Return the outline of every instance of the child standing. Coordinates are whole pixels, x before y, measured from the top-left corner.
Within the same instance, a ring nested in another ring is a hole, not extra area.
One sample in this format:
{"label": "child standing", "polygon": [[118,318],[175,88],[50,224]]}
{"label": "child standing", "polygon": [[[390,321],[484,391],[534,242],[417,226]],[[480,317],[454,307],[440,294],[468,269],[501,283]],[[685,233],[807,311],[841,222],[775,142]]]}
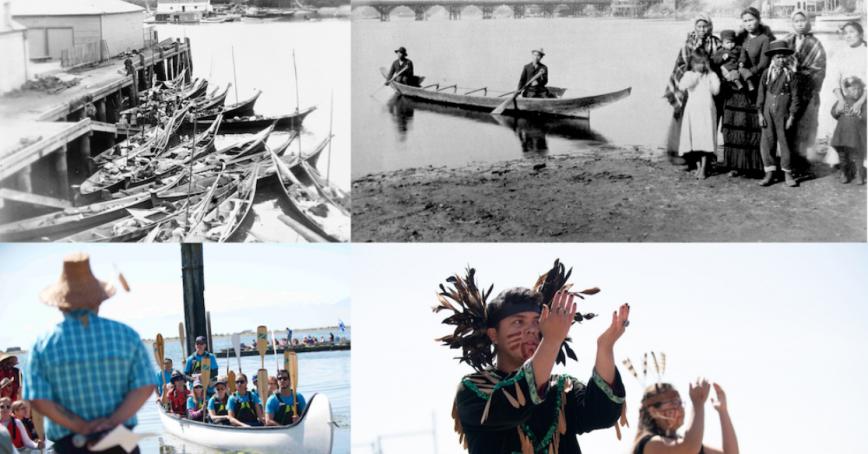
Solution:
{"label": "child standing", "polygon": [[[711,57],[713,63],[721,68],[721,71],[725,78],[732,76],[734,78],[729,82],[738,90],[742,90],[744,85],[740,79],[743,78],[738,70],[750,65],[748,55],[741,46],[736,45],[736,35],[734,30],[723,30],[720,34],[722,45]],[[749,91],[754,91],[755,88],[750,80],[746,78],[745,82]]]}
{"label": "child standing", "polygon": [[705,179],[708,175],[708,159],[715,155],[717,140],[716,124],[717,114],[713,97],[719,93],[720,87],[720,80],[714,72],[710,71],[708,54],[701,49],[697,49],[690,55],[690,69],[684,73],[678,84],[679,90],[688,91],[687,102],[684,110],[680,136],[679,154],[690,162],[697,162],[696,175],[698,179]]}
{"label": "child standing", "polygon": [[787,66],[788,57],[794,53],[785,40],[776,40],[770,43],[765,55],[771,58],[771,64],[761,76],[757,102],[762,130],[760,148],[766,177],[759,183],[763,187],[773,184],[777,163],[774,155],[776,147],[780,152],[780,167],[784,174],[787,187],[797,187],[798,183],[792,175],[791,152],[786,133],[794,124],[796,114],[800,108],[800,98],[793,70]]}
{"label": "child standing", "polygon": [[849,183],[855,176],[859,184],[866,185],[866,169],[865,165],[866,153],[866,106],[863,101],[859,108],[859,101],[862,97],[866,86],[863,81],[856,77],[848,77],[842,81],[842,95],[844,102],[836,101],[831,112],[837,123],[830,145],[837,151],[840,163],[840,178],[843,183]]}

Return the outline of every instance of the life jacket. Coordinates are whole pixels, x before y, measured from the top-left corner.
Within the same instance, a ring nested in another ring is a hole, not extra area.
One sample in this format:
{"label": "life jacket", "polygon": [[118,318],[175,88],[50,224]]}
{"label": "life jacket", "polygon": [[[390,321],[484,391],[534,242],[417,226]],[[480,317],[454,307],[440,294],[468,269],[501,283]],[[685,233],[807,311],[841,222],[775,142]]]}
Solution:
{"label": "life jacket", "polygon": [[240,400],[241,396],[236,392],[234,395],[237,403],[237,408],[232,409],[235,414],[235,418],[244,423],[248,423],[257,422],[258,420],[257,414],[252,396],[248,391],[248,400],[243,402]]}
{"label": "life jacket", "polygon": [[183,392],[179,392],[176,388],[168,393],[171,412],[178,415],[186,415],[186,411],[187,399],[189,396],[189,391],[184,387]]}
{"label": "life jacket", "polygon": [[13,445],[18,449],[23,449],[24,445],[22,434],[17,425],[15,417],[10,417],[9,423],[7,423],[6,428],[10,436]]}
{"label": "life jacket", "polygon": [[274,393],[274,395],[279,402],[279,406],[277,410],[274,415],[274,419],[278,424],[283,425],[289,425],[293,423],[293,417],[296,416],[296,412],[292,403],[293,402],[286,403],[281,397],[280,393],[278,392]]}
{"label": "life jacket", "polygon": [[223,400],[219,399],[216,395],[213,397],[215,400],[215,411],[214,413],[218,416],[224,416],[228,415],[227,402],[228,404],[228,396]]}

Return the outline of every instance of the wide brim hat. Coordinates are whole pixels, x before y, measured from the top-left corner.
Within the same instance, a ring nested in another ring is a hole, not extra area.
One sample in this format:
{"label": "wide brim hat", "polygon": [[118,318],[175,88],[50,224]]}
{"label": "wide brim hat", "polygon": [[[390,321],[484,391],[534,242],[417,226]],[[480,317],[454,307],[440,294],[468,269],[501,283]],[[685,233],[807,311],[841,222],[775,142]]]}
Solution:
{"label": "wide brim hat", "polygon": [[787,42],[783,40],[775,40],[769,44],[769,48],[765,52],[765,56],[772,56],[777,54],[790,55],[794,54],[794,50],[790,48]]}
{"label": "wide brim hat", "polygon": [[0,352],[0,363],[1,363],[11,358],[17,358],[18,355],[14,352]]}
{"label": "wide brim hat", "polygon": [[537,49],[532,49],[531,52],[533,54],[535,53],[541,55],[539,56],[544,57],[546,54],[543,48],[535,48]]}
{"label": "wide brim hat", "polygon": [[97,309],[101,303],[115,294],[115,287],[110,283],[98,280],[91,271],[88,253],[74,253],[64,258],[63,270],[58,282],[44,289],[40,294],[41,301],[48,305],[53,306],[65,311],[79,309]]}

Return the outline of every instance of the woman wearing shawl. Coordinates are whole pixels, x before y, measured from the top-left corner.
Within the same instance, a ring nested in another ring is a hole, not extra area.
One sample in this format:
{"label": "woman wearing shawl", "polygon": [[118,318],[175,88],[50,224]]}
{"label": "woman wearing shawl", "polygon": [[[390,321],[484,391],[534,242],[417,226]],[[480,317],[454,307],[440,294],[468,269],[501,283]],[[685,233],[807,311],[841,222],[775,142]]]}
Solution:
{"label": "woman wearing shawl", "polygon": [[[724,165],[730,169],[730,176],[751,174],[762,175],[763,167],[759,147],[762,128],[759,123],[759,116],[755,106],[758,92],[745,89],[730,91],[724,103],[722,128],[724,140]],[[742,12],[742,29],[735,39],[746,51],[749,61],[740,71],[742,77],[746,80],[750,79],[754,86],[759,86],[759,80],[763,72],[769,66],[769,58],[764,54],[770,42],[775,39],[770,29],[761,22],[759,10],[750,6]]]}
{"label": "woman wearing shawl", "polygon": [[[674,67],[665,90],[664,96],[673,108],[673,119],[670,129],[668,149],[670,153],[677,155],[679,148],[677,141],[680,136],[681,116],[687,103],[687,91],[679,89],[678,84],[685,72],[689,70],[690,57],[696,49],[702,49],[708,55],[714,54],[721,46],[721,42],[713,33],[713,24],[710,17],[706,14],[699,14],[694,21],[694,30],[689,33],[683,47],[678,53]],[[716,73],[718,68],[712,68]]]}
{"label": "woman wearing shawl", "polygon": [[818,117],[820,98],[820,91],[826,75],[826,51],[820,42],[811,32],[811,25],[810,18],[805,11],[796,10],[791,16],[794,31],[783,38],[794,51],[794,65],[800,90],[803,108],[801,112],[797,113],[796,124],[790,131],[791,136],[789,140],[793,151],[793,164],[796,169],[807,167],[807,150],[815,143],[818,125]]}

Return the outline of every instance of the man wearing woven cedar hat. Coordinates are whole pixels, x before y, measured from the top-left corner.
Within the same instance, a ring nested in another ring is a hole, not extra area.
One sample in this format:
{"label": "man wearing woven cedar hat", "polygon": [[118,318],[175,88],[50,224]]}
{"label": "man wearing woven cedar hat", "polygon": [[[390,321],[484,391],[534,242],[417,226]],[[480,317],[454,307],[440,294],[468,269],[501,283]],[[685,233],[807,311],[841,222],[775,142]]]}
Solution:
{"label": "man wearing woven cedar hat", "polygon": [[629,306],[625,304],[612,314],[611,324],[598,339],[597,355],[593,373],[587,385],[566,374],[551,374],[556,361],[565,364],[566,356],[577,359],[566,340],[572,323],[592,318],[593,314],[578,314],[574,298],[597,293],[595,288],[571,294],[566,283],[571,272],[556,260],[553,269],[539,279],[533,289],[515,288],[505,290],[490,303],[485,302],[492,289],[480,291],[475,283],[475,270],[470,269],[466,277],[454,276],[446,280],[453,286],[449,290],[441,285],[440,304],[434,311],[447,310],[455,312],[443,322],[456,326],[454,333],[439,339],[449,347],[462,350],[461,361],[470,364],[477,371],[461,379],[453,409],[456,431],[470,453],[537,453],[580,454],[577,434],[614,426],[622,413],[625,391],[620,375],[615,367],[613,347],[628,326]]}
{"label": "man wearing woven cedar hat", "polygon": [[[54,450],[59,453],[90,453],[87,439],[120,425],[131,428],[137,424],[136,413],[148,399],[155,388],[155,373],[147,350],[138,334],[131,328],[119,322],[103,318],[98,315],[100,303],[116,294],[113,284],[95,279],[91,271],[88,254],[77,253],[65,257],[60,281],[42,291],[40,298],[44,303],[58,308],[65,318],[54,329],[40,337],[32,347],[25,373],[25,399],[30,400],[34,408],[50,419],[46,425],[46,437],[54,442]],[[107,453],[127,452],[119,446],[102,452]]]}

